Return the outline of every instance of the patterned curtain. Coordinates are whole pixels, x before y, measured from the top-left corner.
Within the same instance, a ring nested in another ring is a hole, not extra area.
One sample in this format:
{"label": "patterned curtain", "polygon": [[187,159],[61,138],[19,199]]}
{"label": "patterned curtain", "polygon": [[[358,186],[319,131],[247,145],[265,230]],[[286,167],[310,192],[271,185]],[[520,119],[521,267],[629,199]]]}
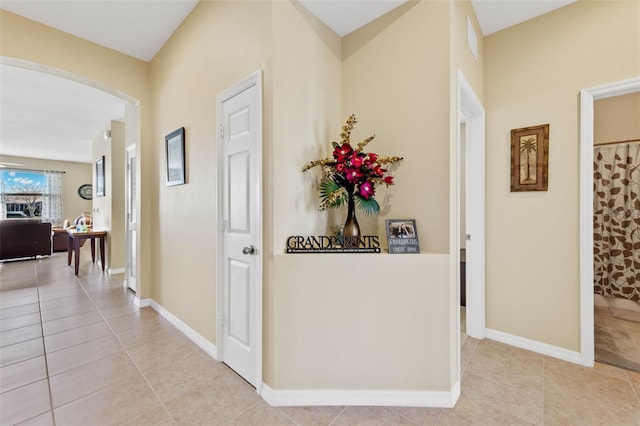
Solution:
{"label": "patterned curtain", "polygon": [[594,293],[598,294],[640,301],[640,143],[623,143],[616,145],[594,147]]}
{"label": "patterned curtain", "polygon": [[62,185],[62,172],[45,172],[46,182],[46,186],[42,200],[42,220],[50,222],[54,225],[61,225],[63,220]]}

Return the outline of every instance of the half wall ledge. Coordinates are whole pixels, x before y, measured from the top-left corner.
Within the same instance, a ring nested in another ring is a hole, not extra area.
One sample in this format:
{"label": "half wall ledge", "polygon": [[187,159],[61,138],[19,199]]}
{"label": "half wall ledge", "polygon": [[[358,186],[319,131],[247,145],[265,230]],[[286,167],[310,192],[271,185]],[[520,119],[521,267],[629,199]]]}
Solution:
{"label": "half wall ledge", "polygon": [[[269,280],[272,284],[265,288],[264,380],[273,394],[273,403],[279,404],[277,394],[287,399],[288,392],[301,389],[312,390],[315,395],[304,402],[308,403],[317,396],[316,404],[321,403],[323,390],[333,394],[376,396],[377,405],[386,405],[377,397],[396,392],[400,395],[409,395],[415,406],[444,406],[456,399],[452,380],[456,366],[454,316],[451,312],[452,299],[449,276],[449,255],[424,253],[407,255],[382,254],[281,254],[274,256]],[[425,396],[421,405],[416,402],[415,395]]]}

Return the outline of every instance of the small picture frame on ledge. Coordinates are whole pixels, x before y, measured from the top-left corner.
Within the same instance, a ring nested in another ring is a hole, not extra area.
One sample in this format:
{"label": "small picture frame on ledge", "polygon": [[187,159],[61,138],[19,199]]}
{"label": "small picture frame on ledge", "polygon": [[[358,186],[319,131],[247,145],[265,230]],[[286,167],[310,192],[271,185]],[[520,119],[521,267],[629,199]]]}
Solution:
{"label": "small picture frame on ledge", "polygon": [[389,254],[399,254],[420,253],[417,229],[415,219],[386,219],[386,228],[388,243]]}
{"label": "small picture frame on ledge", "polygon": [[102,197],[106,195],[105,192],[105,157],[103,154],[96,162],[96,188],[95,195],[98,197]]}
{"label": "small picture frame on ledge", "polygon": [[165,136],[166,160],[166,186],[173,186],[185,184],[185,131],[184,127],[182,127]]}

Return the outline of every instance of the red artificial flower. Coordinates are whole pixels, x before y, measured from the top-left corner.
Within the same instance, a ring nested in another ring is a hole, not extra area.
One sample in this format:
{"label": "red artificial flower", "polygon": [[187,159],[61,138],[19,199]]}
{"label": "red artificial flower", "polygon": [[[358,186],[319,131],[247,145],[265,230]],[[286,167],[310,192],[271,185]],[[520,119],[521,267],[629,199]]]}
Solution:
{"label": "red artificial flower", "polygon": [[373,184],[372,182],[367,180],[359,186],[359,192],[362,197],[367,200],[372,196],[373,196],[375,192],[374,189]]}
{"label": "red artificial flower", "polygon": [[392,185],[393,185],[393,176],[387,176],[383,178],[383,181],[387,186]]}
{"label": "red artificial flower", "polygon": [[346,168],[345,171],[346,178],[348,182],[352,183],[356,183],[358,180],[364,176],[362,172],[359,169],[355,168]]}
{"label": "red artificial flower", "polygon": [[382,177],[387,170],[387,169],[382,168],[378,165],[376,165],[373,170],[373,173],[378,177]]}
{"label": "red artificial flower", "polygon": [[348,143],[344,143],[343,145],[334,149],[333,154],[334,157],[338,163],[341,163],[345,161],[349,155],[353,152],[353,148]]}
{"label": "red artificial flower", "polygon": [[344,173],[345,169],[346,166],[344,162],[340,162],[338,163],[334,166],[337,172],[342,173]]}
{"label": "red artificial flower", "polygon": [[353,153],[349,159],[351,163],[351,166],[357,168],[361,167],[363,164],[363,155],[355,152],[353,152]]}
{"label": "red artificial flower", "polygon": [[378,155],[374,153],[368,153],[367,156],[368,159],[367,164],[371,164],[376,162],[378,158]]}

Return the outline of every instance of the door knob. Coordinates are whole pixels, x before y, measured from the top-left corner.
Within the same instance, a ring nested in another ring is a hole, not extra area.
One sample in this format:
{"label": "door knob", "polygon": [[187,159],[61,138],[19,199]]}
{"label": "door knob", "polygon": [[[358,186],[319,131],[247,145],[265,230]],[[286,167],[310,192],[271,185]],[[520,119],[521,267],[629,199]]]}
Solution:
{"label": "door knob", "polygon": [[244,247],[242,251],[244,255],[252,255],[256,253],[256,249],[255,247],[251,245],[252,246]]}

